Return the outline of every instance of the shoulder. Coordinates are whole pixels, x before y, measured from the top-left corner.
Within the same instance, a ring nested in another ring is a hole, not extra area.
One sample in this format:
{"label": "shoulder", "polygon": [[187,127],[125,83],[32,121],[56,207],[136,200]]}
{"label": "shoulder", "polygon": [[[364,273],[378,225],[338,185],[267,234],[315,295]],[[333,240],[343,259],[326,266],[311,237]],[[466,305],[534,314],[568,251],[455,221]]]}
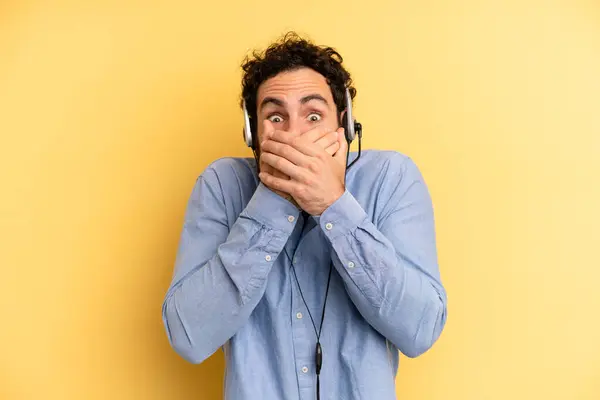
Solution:
{"label": "shoulder", "polygon": [[[363,179],[369,176],[376,177],[384,177],[389,181],[397,182],[414,179],[421,179],[421,175],[418,167],[414,161],[410,156],[394,150],[380,150],[374,149],[363,151],[360,158],[357,162],[357,174],[360,174]],[[352,159],[356,158],[356,153],[354,153]]]}
{"label": "shoulder", "polygon": [[204,181],[210,185],[219,184],[223,189],[227,186],[234,184],[237,185],[256,185],[257,179],[255,161],[253,158],[234,157],[222,157],[211,162],[202,172],[198,179]]}
{"label": "shoulder", "polygon": [[[349,190],[374,220],[379,221],[385,219],[386,215],[404,204],[419,204],[430,201],[427,188],[419,169],[413,159],[405,154],[392,150],[367,150],[362,152],[360,158],[348,173],[348,186]],[[350,160],[356,158],[355,152]]]}
{"label": "shoulder", "polygon": [[247,204],[255,191],[259,181],[256,171],[256,163],[254,158],[230,157],[224,157],[212,161],[202,172],[197,179],[194,192],[196,198],[201,197],[208,196],[218,202],[227,217],[230,227]]}

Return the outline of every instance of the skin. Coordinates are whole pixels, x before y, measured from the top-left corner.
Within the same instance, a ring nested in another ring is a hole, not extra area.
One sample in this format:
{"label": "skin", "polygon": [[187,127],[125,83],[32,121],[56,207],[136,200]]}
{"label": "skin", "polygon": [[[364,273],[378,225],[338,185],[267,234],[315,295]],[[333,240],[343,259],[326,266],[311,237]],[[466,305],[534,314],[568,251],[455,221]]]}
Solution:
{"label": "skin", "polygon": [[258,132],[261,172],[258,176],[264,184],[276,193],[285,198],[312,215],[320,215],[344,193],[347,144],[343,131],[339,124],[338,115],[331,91],[324,77],[312,69],[304,68],[281,73],[267,80],[260,85],[257,95],[257,118],[260,122]]}

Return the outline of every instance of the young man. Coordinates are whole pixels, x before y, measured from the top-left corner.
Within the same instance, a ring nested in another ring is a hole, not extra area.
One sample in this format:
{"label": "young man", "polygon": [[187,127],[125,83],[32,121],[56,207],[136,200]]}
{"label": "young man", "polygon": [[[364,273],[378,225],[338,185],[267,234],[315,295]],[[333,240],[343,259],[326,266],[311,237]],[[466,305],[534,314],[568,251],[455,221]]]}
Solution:
{"label": "young man", "polygon": [[395,377],[398,365],[398,350],[410,358],[426,352],[440,336],[446,321],[446,295],[438,269],[432,206],[426,185],[412,159],[393,151],[380,151],[348,152],[347,102],[357,94],[340,56],[333,48],[317,46],[291,33],[245,62],[242,97],[249,115],[255,159],[226,158],[215,161],[199,177],[189,200],[173,280],[164,300],[163,319],[171,345],[189,362],[200,363],[222,346],[226,357],[225,398],[234,400],[279,399],[395,399]]}

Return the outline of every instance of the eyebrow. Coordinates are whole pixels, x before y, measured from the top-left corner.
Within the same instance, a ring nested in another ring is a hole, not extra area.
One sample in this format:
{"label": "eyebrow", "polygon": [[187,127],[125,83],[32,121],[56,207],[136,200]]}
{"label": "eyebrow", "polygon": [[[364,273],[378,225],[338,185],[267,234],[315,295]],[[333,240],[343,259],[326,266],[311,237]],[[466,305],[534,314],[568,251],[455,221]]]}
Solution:
{"label": "eyebrow", "polygon": [[272,97],[265,97],[262,101],[260,107],[261,110],[266,106],[271,103],[272,104],[276,104],[274,105],[282,107],[284,106],[284,102],[282,100]]}
{"label": "eyebrow", "polygon": [[317,100],[322,102],[326,105],[328,105],[328,103],[326,99],[322,96],[318,94],[313,94],[305,96],[301,100],[301,104],[304,104],[310,102],[308,101]]}
{"label": "eyebrow", "polygon": [[[274,97],[265,97],[262,101],[260,105],[261,110],[269,104],[273,104],[277,106],[283,107],[285,104],[285,102],[281,100]],[[300,100],[301,104],[305,104],[313,100],[317,100],[322,102],[326,105],[328,105],[328,101],[322,96],[318,94],[311,94],[304,97]]]}

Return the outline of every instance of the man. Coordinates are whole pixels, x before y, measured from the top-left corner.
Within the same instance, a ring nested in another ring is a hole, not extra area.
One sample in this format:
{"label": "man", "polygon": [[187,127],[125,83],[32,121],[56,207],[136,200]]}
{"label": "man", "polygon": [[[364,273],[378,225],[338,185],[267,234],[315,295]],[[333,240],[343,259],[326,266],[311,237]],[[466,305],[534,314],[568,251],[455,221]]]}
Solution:
{"label": "man", "polygon": [[428,191],[416,165],[409,158],[394,151],[364,151],[358,160],[356,152],[349,152],[343,122],[348,113],[345,92],[353,98],[356,92],[339,54],[331,48],[317,46],[290,33],[263,52],[245,60],[242,97],[252,121],[255,158],[225,158],[215,161],[199,177],[189,200],[173,278],[163,305],[163,319],[170,342],[179,354],[192,363],[201,363],[222,346],[226,357],[225,392],[226,399],[395,399],[395,377],[398,366],[398,350],[410,358],[426,352],[440,336],[446,321],[446,296],[438,269],[432,206]]}

